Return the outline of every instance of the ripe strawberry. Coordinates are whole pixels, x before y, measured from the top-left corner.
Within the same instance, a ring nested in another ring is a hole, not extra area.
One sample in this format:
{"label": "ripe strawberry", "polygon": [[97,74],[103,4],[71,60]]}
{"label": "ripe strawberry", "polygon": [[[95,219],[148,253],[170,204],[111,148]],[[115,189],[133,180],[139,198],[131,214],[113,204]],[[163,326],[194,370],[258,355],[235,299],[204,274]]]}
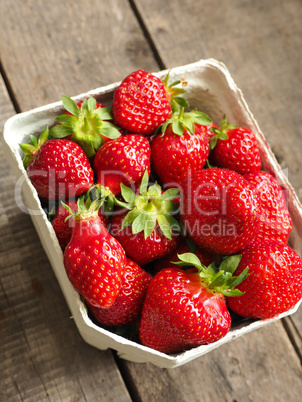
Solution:
{"label": "ripe strawberry", "polygon": [[139,185],[145,170],[150,174],[150,148],[149,141],[144,137],[134,134],[123,136],[117,139],[108,141],[100,147],[95,156],[93,165],[97,176],[97,182],[108,189],[114,194],[119,194],[121,191],[121,183],[127,186]]}
{"label": "ripe strawberry", "polygon": [[49,131],[47,127],[43,132],[38,141],[35,136],[30,136],[31,144],[20,144],[22,150],[26,155],[23,162],[29,177],[33,185],[36,189],[40,197],[51,200],[56,199],[66,199],[75,197],[87,191],[92,186],[94,179],[94,175],[88,159],[80,146],[72,141],[63,139],[59,140],[48,140]]}
{"label": "ripe strawberry", "polygon": [[110,113],[110,109],[97,102],[95,98],[91,97],[77,104],[70,98],[63,95],[62,98],[62,102],[67,112],[57,117],[56,119],[60,124],[56,125],[50,130],[50,134],[56,138],[67,138],[79,144],[89,158],[93,157],[98,149],[106,140],[111,139],[118,138],[121,134],[115,126],[111,123],[112,117]]}
{"label": "ripe strawberry", "polygon": [[260,224],[260,228],[258,237],[262,239],[269,239],[279,241],[286,244],[290,233],[292,229],[292,219],[286,205],[286,200],[281,187],[276,180],[270,173],[263,171],[259,171],[244,175],[244,178],[250,182],[254,187],[254,192],[259,193],[259,202],[257,208],[257,214]]}
{"label": "ripe strawberry", "polygon": [[194,254],[187,253],[179,256],[181,265],[188,265],[197,268],[198,272],[187,272],[177,268],[160,270],[150,282],[144,304],[139,329],[139,333],[142,344],[164,353],[173,353],[204,344],[212,343],[224,337],[231,328],[231,318],[225,303],[225,295],[234,296],[242,294],[233,288],[247,277],[247,269],[238,277],[233,277],[232,273],[236,268],[241,256],[234,256],[224,260],[218,269],[215,264],[205,267]]}
{"label": "ripe strawberry", "polygon": [[243,249],[249,242],[251,238],[257,234],[259,230],[256,213],[256,209],[257,197],[253,192],[250,185],[242,176],[235,172],[228,169],[210,168],[192,174],[186,181],[183,186],[183,196],[180,214],[188,235],[197,244],[209,252],[224,255],[228,255],[236,253]]}
{"label": "ripe strawberry", "polygon": [[72,237],[64,252],[64,263],[68,278],[81,295],[92,305],[105,308],[110,307],[114,302],[121,288],[126,262],[125,252],[117,240],[112,237],[107,230],[98,214],[99,204],[99,200],[95,200],[91,204],[87,198],[86,204],[83,196],[78,201],[78,211],[75,213],[69,209],[72,218],[75,222]]}
{"label": "ripe strawberry", "polygon": [[[51,222],[55,232],[57,238],[63,251],[71,239],[73,229],[75,222],[73,219],[67,219],[70,214],[69,210],[71,209],[72,211],[77,212],[78,208],[77,205],[77,201],[73,200],[68,200],[64,203],[70,208],[66,209],[65,205],[60,205],[56,212],[55,216]],[[98,214],[103,224],[107,229],[107,222],[105,217],[102,213],[102,209],[99,209]]]}
{"label": "ripe strawberry", "polygon": [[302,262],[298,254],[287,245],[272,241],[262,239],[251,243],[242,253],[242,259],[236,272],[237,275],[243,270],[245,266],[249,266],[249,277],[237,287],[244,293],[242,297],[238,297],[228,299],[228,304],[231,309],[238,314],[245,317],[265,319],[272,318],[292,308],[302,298]]}
{"label": "ripe strawberry", "polygon": [[184,113],[184,108],[173,114],[172,117],[165,122],[162,127],[162,132],[153,139],[151,144],[152,166],[162,182],[168,186],[180,185],[186,178],[190,174],[203,168],[207,160],[209,152],[209,141],[205,126],[211,124],[211,119],[202,112],[195,111]]}
{"label": "ripe strawberry", "polygon": [[112,106],[112,112],[116,123],[130,132],[145,135],[151,134],[163,123],[171,116],[172,112],[171,103],[174,108],[176,103],[187,104],[183,99],[177,96],[185,91],[181,88],[173,88],[181,82],[179,80],[168,86],[168,81],[169,73],[166,77],[164,81],[162,81],[154,75],[143,70],[139,70],[132,73],[125,78],[115,91]]}
{"label": "ripe strawberry", "polygon": [[149,274],[141,268],[133,261],[127,258],[123,280],[121,289],[113,305],[107,308],[99,308],[87,303],[93,316],[95,317],[97,321],[106,326],[115,326],[124,325],[133,321],[139,318],[142,310],[143,304],[150,280],[152,279],[151,275]]}
{"label": "ripe strawberry", "polygon": [[213,164],[219,167],[233,170],[240,174],[244,174],[260,170],[261,168],[261,163],[259,147],[255,134],[250,129],[241,127],[236,127],[226,122],[225,116],[222,120],[220,129],[214,129],[215,135],[211,140],[210,144],[211,150],[211,159]]}
{"label": "ripe strawberry", "polygon": [[140,193],[136,194],[129,188],[123,185],[121,193],[126,203],[115,201],[120,205],[126,207],[127,211],[117,211],[111,218],[110,232],[122,245],[128,257],[132,259],[140,265],[143,265],[170,253],[177,245],[179,238],[180,225],[176,219],[172,216],[178,210],[178,205],[172,201],[179,194],[178,189],[170,189],[162,193],[161,187],[156,183],[148,187],[148,175],[145,171],[140,187]]}

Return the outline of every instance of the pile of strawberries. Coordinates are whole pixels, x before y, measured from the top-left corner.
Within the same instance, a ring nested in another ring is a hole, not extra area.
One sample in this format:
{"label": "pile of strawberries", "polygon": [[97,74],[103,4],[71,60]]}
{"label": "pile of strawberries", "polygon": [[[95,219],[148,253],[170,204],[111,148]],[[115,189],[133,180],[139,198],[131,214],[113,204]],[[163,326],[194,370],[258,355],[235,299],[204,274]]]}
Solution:
{"label": "pile of strawberries", "polygon": [[203,344],[212,343],[225,336],[230,329],[232,314],[257,319],[268,319],[288,310],[302,298],[302,263],[298,254],[287,245],[292,223],[283,190],[273,175],[261,169],[261,158],[255,134],[247,128],[233,126],[223,117],[219,127],[213,123],[210,117],[198,110],[190,110],[184,95],[187,82],[183,79],[169,84],[169,73],[163,81],[152,74],[139,70],[127,76],[115,90],[111,108],[106,107],[91,97],[78,104],[66,96],[61,96],[66,113],[57,117],[57,124],[44,130],[38,139],[34,136],[30,137],[31,144],[20,144],[25,155],[24,164],[31,181],[43,203],[55,200],[56,208],[52,215],[52,225],[64,254],[64,263],[68,278],[81,295],[95,321],[108,328],[124,328],[129,324],[136,330],[139,343],[165,353],[173,353]]}

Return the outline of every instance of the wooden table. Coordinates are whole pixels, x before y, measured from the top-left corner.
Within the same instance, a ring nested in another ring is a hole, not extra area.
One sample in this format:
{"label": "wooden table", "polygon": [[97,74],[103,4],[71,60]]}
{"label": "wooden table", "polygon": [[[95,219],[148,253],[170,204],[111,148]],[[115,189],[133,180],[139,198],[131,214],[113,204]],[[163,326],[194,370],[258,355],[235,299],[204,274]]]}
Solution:
{"label": "wooden table", "polygon": [[[121,79],[138,68],[155,71],[212,57],[224,62],[241,90],[283,169],[288,169],[288,177],[302,199],[302,106],[302,2],[298,0],[208,0],[198,1],[94,0],[86,1],[0,0],[0,126],[13,114],[61,99],[61,94],[72,96]],[[0,203],[0,368],[0,401],[191,401],[300,401],[302,393],[302,309],[291,316],[242,337],[186,365],[173,369],[162,369],[149,364],[136,364],[119,359],[113,351],[101,351],[86,344],[80,337],[29,216],[20,211],[14,201],[15,178],[7,164],[2,151],[0,175],[1,194]]]}

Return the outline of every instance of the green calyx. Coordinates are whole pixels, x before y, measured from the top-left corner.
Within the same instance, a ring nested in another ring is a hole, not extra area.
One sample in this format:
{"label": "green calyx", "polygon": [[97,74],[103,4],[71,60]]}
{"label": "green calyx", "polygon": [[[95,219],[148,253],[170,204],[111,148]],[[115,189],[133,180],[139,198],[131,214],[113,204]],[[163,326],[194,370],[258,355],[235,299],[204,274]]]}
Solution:
{"label": "green calyx", "polygon": [[73,211],[68,205],[62,202],[61,203],[69,213],[65,220],[66,221],[71,218],[75,219],[76,220],[81,220],[88,219],[91,217],[97,216],[99,210],[103,203],[103,199],[96,199],[92,201],[91,198],[85,195],[77,199],[77,211]]}
{"label": "green calyx", "polygon": [[212,126],[210,130],[215,134],[211,139],[210,142],[210,150],[214,149],[217,144],[217,141],[220,140],[226,140],[229,138],[227,132],[229,130],[236,128],[236,126],[229,123],[227,123],[226,116],[224,115],[222,119],[220,124],[220,128],[213,127]]}
{"label": "green calyx", "polygon": [[214,262],[207,267],[201,263],[198,257],[192,253],[185,253],[177,256],[181,260],[177,262],[173,262],[173,264],[184,266],[192,266],[198,269],[198,274],[207,287],[212,291],[229,297],[234,296],[240,296],[244,293],[239,290],[234,288],[247,278],[249,269],[247,266],[241,274],[237,276],[233,276],[233,274],[236,270],[241,260],[241,255],[239,254],[224,258],[218,268]]}
{"label": "green calyx", "polygon": [[115,196],[109,188],[98,183],[94,185],[88,190],[88,196],[92,198],[94,200],[98,199],[101,200],[104,208],[104,212],[107,213],[111,213],[117,201]]}
{"label": "green calyx", "polygon": [[172,130],[174,134],[182,136],[185,128],[193,136],[195,132],[195,124],[204,125],[208,125],[213,121],[205,113],[195,110],[188,112],[184,112],[184,108],[181,109],[173,113],[170,119],[167,120],[161,127],[161,133],[164,134],[168,126],[172,124]]}
{"label": "green calyx", "polygon": [[121,135],[117,128],[111,123],[112,117],[110,113],[110,108],[104,107],[105,108],[96,107],[96,100],[93,96],[84,100],[79,110],[79,108],[74,100],[62,94],[62,101],[64,108],[71,114],[63,114],[57,117],[56,119],[60,124],[51,128],[50,135],[56,138],[64,138],[70,135],[72,140],[80,145],[89,158],[93,157],[98,149],[104,142],[103,136],[112,139],[118,138]]}
{"label": "green calyx", "polygon": [[116,204],[130,210],[129,211],[122,222],[122,230],[132,224],[132,233],[136,234],[143,231],[145,239],[149,237],[154,230],[157,224],[158,224],[162,232],[167,238],[171,240],[172,234],[172,230],[180,232],[181,228],[179,223],[172,215],[176,213],[178,209],[178,204],[172,201],[179,196],[179,190],[176,188],[169,189],[163,192],[160,186],[156,183],[148,187],[149,179],[148,172],[146,171],[143,176],[141,184],[139,194],[134,193],[130,188],[122,184],[121,185],[121,194],[125,202],[121,202],[116,199]]}
{"label": "green calyx", "polygon": [[30,140],[30,144],[22,143],[24,144],[19,144],[20,147],[25,156],[23,160],[23,164],[25,169],[27,168],[35,156],[38,152],[40,148],[49,138],[49,131],[48,127],[46,127],[39,137],[39,139],[38,139],[33,135],[29,136]]}
{"label": "green calyx", "polygon": [[[170,70],[163,81],[162,81],[169,96],[171,108],[173,112],[178,111],[181,107],[188,108],[189,106],[188,101],[184,98],[182,96],[185,92],[185,88],[187,85],[186,79],[182,78],[170,84],[168,84],[170,72]],[[181,87],[175,87],[180,84],[181,84]]]}

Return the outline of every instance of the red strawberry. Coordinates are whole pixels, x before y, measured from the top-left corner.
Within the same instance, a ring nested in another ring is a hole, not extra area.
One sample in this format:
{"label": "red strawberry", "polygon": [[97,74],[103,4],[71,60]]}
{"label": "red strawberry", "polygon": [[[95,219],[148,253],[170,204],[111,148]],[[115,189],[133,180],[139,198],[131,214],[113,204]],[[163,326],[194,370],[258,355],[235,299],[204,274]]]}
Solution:
{"label": "red strawberry", "polygon": [[239,277],[232,277],[232,273],[236,268],[241,256],[233,256],[223,261],[218,270],[213,263],[208,267],[203,266],[194,254],[189,253],[180,255],[180,264],[197,267],[198,272],[188,272],[175,268],[165,269],[159,272],[150,282],[144,304],[139,329],[139,333],[142,344],[164,353],[173,353],[204,344],[212,343],[224,337],[231,328],[231,318],[225,303],[225,295],[233,296],[241,294],[232,288],[247,277],[247,270]]}
{"label": "red strawberry", "polygon": [[178,205],[172,201],[179,193],[178,189],[171,189],[162,193],[161,187],[156,183],[148,187],[148,175],[145,171],[140,188],[140,193],[136,194],[129,188],[122,185],[122,195],[126,203],[116,201],[120,206],[125,206],[129,211],[117,211],[111,218],[110,232],[122,245],[128,257],[132,259],[140,265],[143,265],[170,253],[178,244],[180,227],[179,223],[173,216],[178,209]]}
{"label": "red strawberry", "polygon": [[[77,201],[73,200],[68,200],[64,203],[70,208],[66,209],[65,205],[60,205],[56,212],[56,213],[51,223],[54,229],[55,233],[57,237],[62,250],[64,250],[71,238],[74,225],[75,221],[72,219],[67,219],[70,214],[69,210],[76,212],[78,209],[77,205]],[[102,213],[102,209],[99,209],[98,213],[101,220],[105,227],[107,227],[107,222],[105,217]]]}
{"label": "red strawberry", "polygon": [[212,150],[211,155],[212,163],[219,167],[233,170],[240,174],[244,174],[260,170],[261,166],[260,152],[257,140],[255,134],[250,129],[241,127],[236,127],[227,123],[225,116],[222,120],[220,129],[214,129],[215,135],[211,140],[210,145]]}
{"label": "red strawberry", "polygon": [[90,303],[95,306],[106,308],[112,305],[120,291],[123,279],[126,261],[125,253],[119,242],[110,235],[98,214],[99,205],[97,200],[90,203],[88,198],[86,205],[83,197],[78,200],[78,213],[68,210],[75,222],[72,237],[64,252],[64,263],[68,278],[81,295]]}
{"label": "red strawberry", "polygon": [[244,293],[242,297],[229,298],[228,304],[231,309],[238,314],[245,317],[265,319],[272,318],[288,310],[296,304],[302,298],[302,262],[298,254],[292,249],[284,244],[268,240],[261,239],[250,244],[242,253],[242,259],[236,273],[239,274],[247,265],[249,268],[249,277],[237,287]]}
{"label": "red strawberry", "polygon": [[97,102],[95,98],[91,97],[77,104],[70,98],[63,95],[62,98],[62,102],[67,112],[64,114],[57,117],[56,119],[60,124],[53,127],[50,131],[51,135],[56,138],[68,138],[77,143],[81,146],[86,154],[89,158],[93,157],[98,149],[106,140],[111,139],[118,138],[121,134],[115,126],[111,123],[112,118],[110,114],[110,109]]}
{"label": "red strawberry", "polygon": [[211,119],[201,112],[193,111],[185,114],[182,108],[180,111],[173,114],[171,118],[164,123],[162,127],[162,133],[156,136],[152,141],[151,145],[152,165],[155,171],[163,183],[169,186],[174,186],[184,181],[188,175],[203,168],[207,160],[209,152],[209,139],[206,133],[205,125],[209,125]]}
{"label": "red strawberry", "polygon": [[236,253],[245,247],[253,237],[257,234],[259,230],[255,207],[256,209],[257,198],[251,189],[251,185],[239,174],[231,170],[215,168],[210,168],[192,174],[183,185],[183,196],[181,210],[181,219],[185,226],[187,233],[192,240],[206,250],[212,253],[224,255],[228,255]]}
{"label": "red strawberry", "polygon": [[108,141],[100,147],[94,159],[93,167],[97,175],[97,182],[103,186],[108,188],[113,194],[118,194],[121,190],[120,184],[122,183],[127,186],[139,185],[145,170],[150,174],[150,148],[149,141],[144,137],[134,134],[124,136],[117,139]]}
{"label": "red strawberry", "polygon": [[107,308],[99,308],[87,303],[91,312],[98,322],[107,326],[115,326],[124,325],[133,321],[139,318],[143,305],[143,304],[150,280],[152,279],[151,275],[138,266],[135,262],[127,258],[127,260],[121,289],[113,305]]}
{"label": "red strawberry", "polygon": [[167,254],[168,254],[177,246],[179,234],[177,233],[172,233],[171,238],[166,237],[157,224],[148,237],[145,237],[144,232],[134,233],[132,231],[132,227],[127,227],[122,230],[123,222],[127,216],[127,212],[124,213],[113,215],[111,219],[110,232],[120,243],[124,249],[128,257],[132,259],[141,266],[162,257]]}
{"label": "red strawberry", "polygon": [[39,196],[45,199],[66,199],[75,197],[87,191],[92,186],[94,179],[94,175],[88,159],[80,146],[72,141],[63,139],[59,140],[47,140],[48,136],[48,128],[46,128],[40,136],[39,141],[34,136],[30,136],[31,144],[20,144],[22,150],[26,155],[23,162],[27,170],[28,175]]}
{"label": "red strawberry", "polygon": [[130,132],[145,135],[151,134],[163,123],[171,116],[172,111],[170,103],[179,101],[178,95],[184,92],[184,90],[174,88],[180,81],[175,82],[168,87],[168,74],[164,81],[162,81],[154,75],[143,70],[139,70],[132,73],[125,78],[115,91],[112,107],[112,112],[116,123]]}
{"label": "red strawberry", "polygon": [[281,187],[272,175],[263,171],[259,171],[244,175],[244,178],[250,182],[254,186],[255,190],[253,190],[259,194],[259,201],[257,209],[257,215],[260,222],[260,230],[258,236],[263,239],[269,239],[279,241],[286,244],[292,228],[292,219],[286,205],[286,200]]}

